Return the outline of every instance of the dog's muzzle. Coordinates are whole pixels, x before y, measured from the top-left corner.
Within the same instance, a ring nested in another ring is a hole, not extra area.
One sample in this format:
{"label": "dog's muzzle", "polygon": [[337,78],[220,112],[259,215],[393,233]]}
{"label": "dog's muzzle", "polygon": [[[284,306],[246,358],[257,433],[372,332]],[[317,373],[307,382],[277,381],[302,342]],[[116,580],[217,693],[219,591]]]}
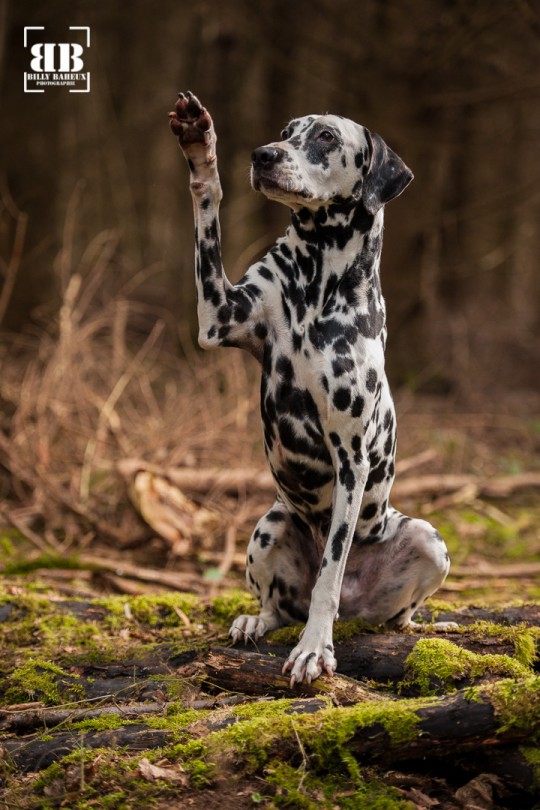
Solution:
{"label": "dog's muzzle", "polygon": [[263,146],[254,150],[251,157],[252,165],[255,170],[262,170],[271,168],[281,161],[284,155],[284,151],[272,146]]}
{"label": "dog's muzzle", "polygon": [[263,146],[254,150],[252,154],[252,169],[251,173],[252,179],[252,184],[255,190],[261,190],[280,189],[281,185],[279,181],[278,173],[276,170],[279,164],[282,163],[285,153],[284,151],[273,146]]}

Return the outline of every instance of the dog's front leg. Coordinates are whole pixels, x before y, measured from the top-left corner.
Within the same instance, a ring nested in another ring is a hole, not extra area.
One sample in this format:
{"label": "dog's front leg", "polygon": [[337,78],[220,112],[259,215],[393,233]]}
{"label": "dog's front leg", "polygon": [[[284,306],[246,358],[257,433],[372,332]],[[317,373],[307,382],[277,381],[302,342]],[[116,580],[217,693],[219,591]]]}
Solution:
{"label": "dog's front leg", "polygon": [[354,452],[348,452],[343,445],[338,448],[336,463],[336,483],[334,491],[333,514],[319,574],[312,592],[308,619],[299,642],[290,654],[283,668],[283,674],[291,670],[291,687],[305,679],[309,683],[324,671],[331,676],[337,667],[333,644],[333,624],[338,612],[343,576],[359,513],[369,468],[367,462],[353,463]]}
{"label": "dog's front leg", "polygon": [[204,349],[222,345],[234,345],[249,349],[252,341],[251,331],[260,307],[260,292],[254,285],[234,286],[227,279],[222,266],[219,217],[219,209],[222,193],[217,165],[216,144],[217,139],[212,120],[208,112],[192,93],[188,91],[187,95],[180,93],[174,112],[169,113],[171,129],[178,139],[190,170],[190,188],[193,201],[195,225],[195,246],[197,301],[199,328],[199,343]]}

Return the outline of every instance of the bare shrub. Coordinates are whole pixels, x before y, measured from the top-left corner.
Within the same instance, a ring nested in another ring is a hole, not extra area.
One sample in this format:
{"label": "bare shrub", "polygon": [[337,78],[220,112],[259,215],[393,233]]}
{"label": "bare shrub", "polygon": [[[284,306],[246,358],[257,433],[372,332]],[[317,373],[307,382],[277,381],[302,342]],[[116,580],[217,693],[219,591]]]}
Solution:
{"label": "bare shrub", "polygon": [[46,527],[49,540],[101,533],[125,539],[133,529],[134,514],[128,504],[124,482],[117,471],[118,460],[134,457],[168,466],[203,466],[252,463],[258,444],[257,383],[250,360],[239,352],[202,355],[188,339],[180,340],[178,327],[171,314],[140,303],[136,298],[137,286],[152,273],[125,276],[115,232],[104,232],[91,242],[74,271],[66,251],[60,256],[55,268],[61,293],[61,305],[56,315],[46,318],[32,334],[3,337],[0,394],[7,413],[0,425],[0,462],[5,468],[3,487],[13,513],[23,517],[26,526]]}

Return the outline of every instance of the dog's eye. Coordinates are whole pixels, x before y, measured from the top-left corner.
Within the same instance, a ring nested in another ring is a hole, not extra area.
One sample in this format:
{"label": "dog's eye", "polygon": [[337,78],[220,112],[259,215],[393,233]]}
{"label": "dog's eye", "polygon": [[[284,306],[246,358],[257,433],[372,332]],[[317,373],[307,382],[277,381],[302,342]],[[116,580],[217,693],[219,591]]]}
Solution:
{"label": "dog's eye", "polygon": [[287,140],[289,136],[289,133],[287,129],[283,129],[280,136],[282,140]]}
{"label": "dog's eye", "polygon": [[333,133],[327,130],[324,130],[319,133],[318,138],[323,141],[327,143],[333,142],[334,138],[334,137]]}

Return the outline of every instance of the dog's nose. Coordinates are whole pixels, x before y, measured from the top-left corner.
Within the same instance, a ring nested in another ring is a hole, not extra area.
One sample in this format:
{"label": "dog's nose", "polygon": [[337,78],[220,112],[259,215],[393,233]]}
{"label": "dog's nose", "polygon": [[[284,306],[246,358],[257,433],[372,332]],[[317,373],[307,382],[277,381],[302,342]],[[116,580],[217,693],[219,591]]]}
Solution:
{"label": "dog's nose", "polygon": [[269,146],[263,146],[254,150],[251,157],[252,163],[254,167],[269,167],[276,162],[280,156],[280,152],[276,148]]}

